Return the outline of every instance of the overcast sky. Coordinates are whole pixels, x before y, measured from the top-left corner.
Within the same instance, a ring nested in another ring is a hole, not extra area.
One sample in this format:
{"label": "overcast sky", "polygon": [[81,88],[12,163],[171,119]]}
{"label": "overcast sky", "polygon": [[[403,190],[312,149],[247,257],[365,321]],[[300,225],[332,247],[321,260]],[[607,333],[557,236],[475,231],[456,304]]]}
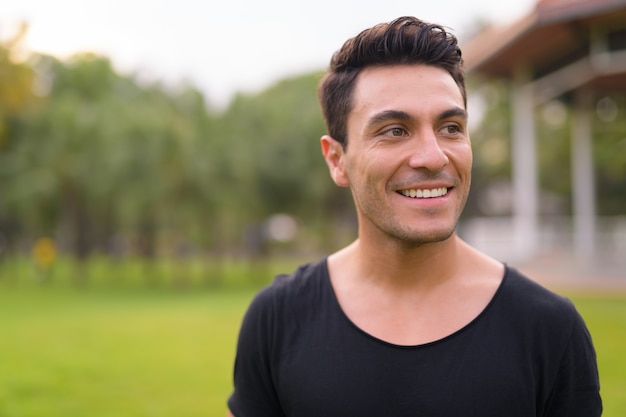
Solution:
{"label": "overcast sky", "polygon": [[349,37],[353,36],[366,27],[404,15],[411,15],[449,27],[462,40],[479,19],[505,25],[534,9],[535,0],[412,0],[317,0],[313,1],[281,0],[71,0],[6,0],[0,8],[0,38],[6,38],[13,34],[18,23],[24,21],[30,24],[25,46],[33,51],[49,53],[62,57],[81,51],[94,51],[110,57],[119,71],[138,72],[147,77],[173,83],[186,78],[205,92],[209,102],[220,105],[226,103],[236,91],[252,92],[257,91],[284,77],[325,68],[332,54]]}

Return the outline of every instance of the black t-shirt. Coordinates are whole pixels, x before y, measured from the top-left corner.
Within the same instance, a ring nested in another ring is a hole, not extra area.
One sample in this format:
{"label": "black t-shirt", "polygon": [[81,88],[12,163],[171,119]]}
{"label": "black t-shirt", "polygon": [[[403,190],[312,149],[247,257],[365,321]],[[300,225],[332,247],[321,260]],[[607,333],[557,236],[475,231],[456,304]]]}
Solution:
{"label": "black t-shirt", "polygon": [[587,328],[571,302],[547,290],[508,267],[498,290],[484,311],[465,327],[438,341],[415,346],[398,346],[373,337],[354,325],[341,309],[330,282],[326,259],[302,266],[290,276],[280,276],[256,296],[245,315],[239,336],[234,376],[235,389],[227,404],[236,417],[359,417],[408,416],[499,417],[536,416],[591,417],[600,416],[602,410],[595,353]]}

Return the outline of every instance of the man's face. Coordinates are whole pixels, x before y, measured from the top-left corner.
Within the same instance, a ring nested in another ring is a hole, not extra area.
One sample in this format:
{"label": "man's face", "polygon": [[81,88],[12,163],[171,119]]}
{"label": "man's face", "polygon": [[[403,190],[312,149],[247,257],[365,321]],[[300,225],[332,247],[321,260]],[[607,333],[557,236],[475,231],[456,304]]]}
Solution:
{"label": "man's face", "polygon": [[359,223],[359,236],[375,239],[390,237],[412,246],[445,240],[453,234],[468,196],[471,176],[472,154],[467,127],[467,115],[460,90],[451,76],[444,70],[433,66],[417,65],[400,65],[367,68],[358,75],[353,97],[353,108],[347,120],[347,149],[343,150],[340,144],[326,135],[322,140],[322,149],[334,180],[339,186],[350,186],[355,202]]}

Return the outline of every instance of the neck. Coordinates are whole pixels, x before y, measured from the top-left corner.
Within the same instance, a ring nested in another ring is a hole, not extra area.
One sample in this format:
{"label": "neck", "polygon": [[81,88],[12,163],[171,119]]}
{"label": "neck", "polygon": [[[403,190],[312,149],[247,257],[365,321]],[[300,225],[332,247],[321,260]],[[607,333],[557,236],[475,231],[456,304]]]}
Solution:
{"label": "neck", "polygon": [[455,272],[459,269],[460,258],[459,252],[465,246],[455,234],[445,240],[412,247],[400,246],[392,243],[381,246],[380,242],[370,244],[362,239],[357,240],[338,254],[342,259],[343,265],[349,265],[357,275],[377,285],[382,285],[392,288],[404,289],[408,286],[415,287],[427,287],[440,284],[455,276]]}

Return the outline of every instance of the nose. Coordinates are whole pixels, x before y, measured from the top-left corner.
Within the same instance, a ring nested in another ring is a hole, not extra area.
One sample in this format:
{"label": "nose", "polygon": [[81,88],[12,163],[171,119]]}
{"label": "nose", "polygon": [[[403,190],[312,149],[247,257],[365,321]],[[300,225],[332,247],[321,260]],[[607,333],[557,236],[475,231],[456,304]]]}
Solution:
{"label": "nose", "polygon": [[434,132],[428,131],[415,136],[410,142],[411,146],[409,161],[409,165],[415,169],[426,169],[432,172],[438,172],[449,164],[449,159],[441,145],[440,140]]}

